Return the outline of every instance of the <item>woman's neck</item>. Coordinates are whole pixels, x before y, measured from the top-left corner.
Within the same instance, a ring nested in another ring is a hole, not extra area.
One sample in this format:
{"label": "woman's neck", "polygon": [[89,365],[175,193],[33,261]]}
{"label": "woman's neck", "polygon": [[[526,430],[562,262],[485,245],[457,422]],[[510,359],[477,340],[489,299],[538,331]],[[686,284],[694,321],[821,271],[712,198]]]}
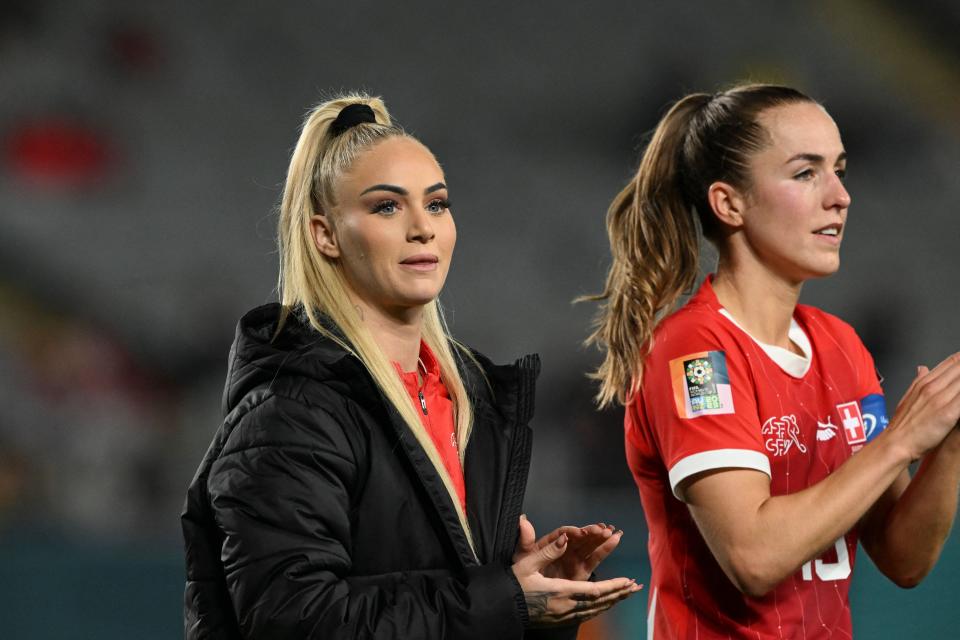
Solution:
{"label": "woman's neck", "polygon": [[794,311],[799,299],[802,283],[790,283],[759,264],[749,266],[722,259],[712,285],[719,302],[751,336],[764,343],[782,347],[801,354],[799,347],[790,341],[789,332]]}
{"label": "woman's neck", "polygon": [[356,306],[364,323],[388,359],[399,364],[403,371],[413,371],[417,369],[422,334],[423,308],[419,307],[411,309],[384,310],[359,300]]}

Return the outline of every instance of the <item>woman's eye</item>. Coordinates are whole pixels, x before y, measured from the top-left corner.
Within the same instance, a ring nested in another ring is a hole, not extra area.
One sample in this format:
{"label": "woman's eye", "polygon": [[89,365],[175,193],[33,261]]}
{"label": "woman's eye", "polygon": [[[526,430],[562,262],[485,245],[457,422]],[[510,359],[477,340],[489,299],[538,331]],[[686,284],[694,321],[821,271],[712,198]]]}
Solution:
{"label": "woman's eye", "polygon": [[835,170],[835,173],[840,180],[843,181],[846,177],[847,173],[846,168],[839,168]]}
{"label": "woman's eye", "polygon": [[426,208],[428,212],[436,214],[442,213],[448,209],[451,205],[450,201],[446,199],[435,199],[427,204]]}
{"label": "woman's eye", "polygon": [[394,200],[382,200],[373,206],[372,212],[386,215],[390,215],[396,213],[398,208],[398,203]]}
{"label": "woman's eye", "polygon": [[796,174],[795,174],[794,178],[800,180],[810,180],[815,176],[815,172],[812,168],[808,168]]}

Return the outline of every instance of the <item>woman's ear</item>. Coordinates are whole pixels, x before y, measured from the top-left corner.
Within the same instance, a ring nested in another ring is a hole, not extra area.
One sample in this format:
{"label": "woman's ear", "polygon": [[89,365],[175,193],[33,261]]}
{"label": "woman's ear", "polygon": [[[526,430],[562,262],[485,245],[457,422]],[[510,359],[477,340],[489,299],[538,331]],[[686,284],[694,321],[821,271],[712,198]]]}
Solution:
{"label": "woman's ear", "polygon": [[708,189],[708,201],[713,214],[725,227],[738,228],[743,225],[743,213],[745,206],[745,199],[740,190],[726,182],[717,181],[711,184]]}
{"label": "woman's ear", "polygon": [[340,257],[340,252],[333,226],[328,216],[323,214],[311,215],[311,226],[315,244],[320,252],[329,258],[334,259]]}

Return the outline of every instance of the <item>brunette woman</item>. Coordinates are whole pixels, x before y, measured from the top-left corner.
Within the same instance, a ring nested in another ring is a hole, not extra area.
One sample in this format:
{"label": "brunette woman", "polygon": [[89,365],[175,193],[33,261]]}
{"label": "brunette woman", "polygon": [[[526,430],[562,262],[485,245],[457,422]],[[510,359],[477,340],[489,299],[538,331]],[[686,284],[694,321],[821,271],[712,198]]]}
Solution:
{"label": "brunette woman", "polygon": [[[599,404],[625,403],[626,450],[650,530],[649,549],[652,571],[648,621],[650,638],[844,638],[852,635],[848,593],[858,540],[882,572],[902,587],[916,585],[936,562],[955,515],[960,477],[960,355],[950,356],[932,371],[922,367],[889,421],[873,360],[851,327],[829,313],[798,303],[804,281],[830,275],[838,269],[841,242],[847,234],[850,197],[844,185],[847,158],[837,126],[822,106],[797,90],[781,86],[745,85],[718,93],[686,95],[664,115],[643,155],[638,172],[610,205],[607,221],[613,258],[593,339],[607,351],[599,372]],[[715,245],[719,258],[716,270],[680,310],[668,315],[697,278],[701,236]],[[923,460],[912,479],[907,465]]]}

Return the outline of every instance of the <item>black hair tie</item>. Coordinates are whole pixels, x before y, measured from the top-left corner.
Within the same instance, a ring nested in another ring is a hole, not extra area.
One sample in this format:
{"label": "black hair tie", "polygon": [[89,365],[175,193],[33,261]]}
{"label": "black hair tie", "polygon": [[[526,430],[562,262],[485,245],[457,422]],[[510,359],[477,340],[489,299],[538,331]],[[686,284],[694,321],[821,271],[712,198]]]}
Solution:
{"label": "black hair tie", "polygon": [[376,123],[376,118],[373,110],[367,104],[355,103],[343,108],[331,125],[331,131],[334,137],[338,136],[347,130],[361,123]]}

